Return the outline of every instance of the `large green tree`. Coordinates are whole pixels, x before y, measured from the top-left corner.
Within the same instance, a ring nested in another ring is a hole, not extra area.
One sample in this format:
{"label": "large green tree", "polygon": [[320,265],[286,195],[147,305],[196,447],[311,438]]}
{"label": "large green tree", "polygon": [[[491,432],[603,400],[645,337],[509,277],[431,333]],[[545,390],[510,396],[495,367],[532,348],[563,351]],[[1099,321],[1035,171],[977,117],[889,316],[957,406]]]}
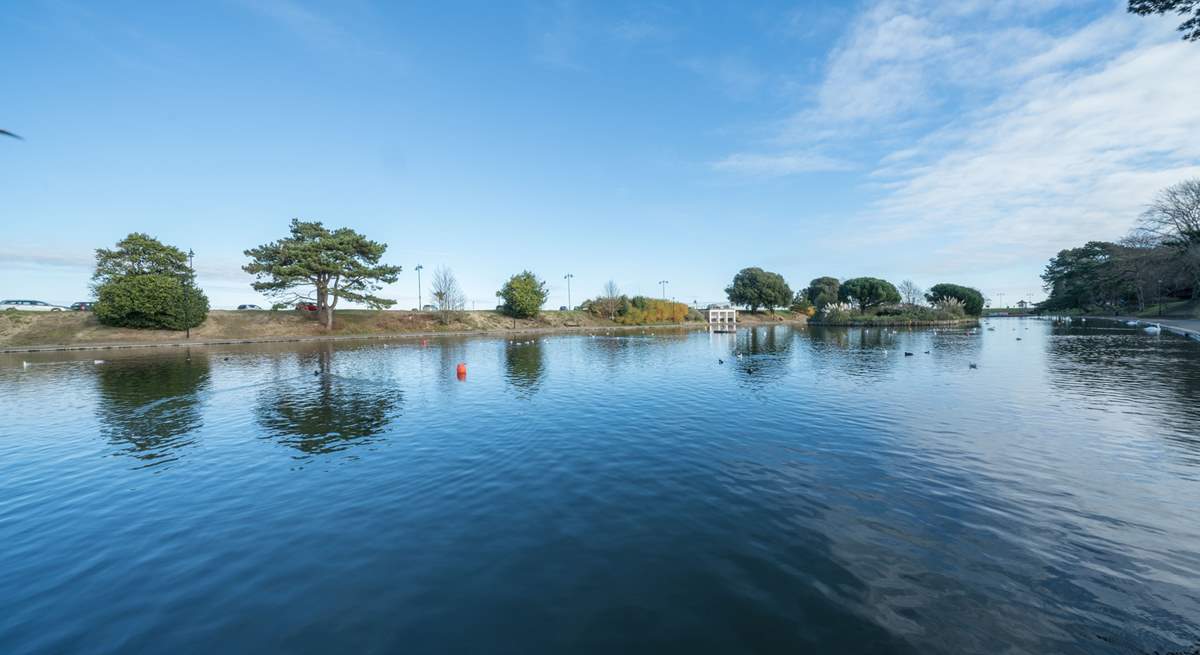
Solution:
{"label": "large green tree", "polygon": [[752,312],[761,307],[765,307],[773,312],[776,307],[788,307],[793,299],[793,294],[782,275],[755,267],[743,269],[736,274],[730,286],[725,289],[727,296],[731,303],[748,306]]}
{"label": "large green tree", "polygon": [[816,278],[812,280],[804,291],[805,296],[809,302],[818,309],[822,308],[826,305],[837,301],[840,284],[838,278],[825,276]]}
{"label": "large green tree", "polygon": [[839,287],[839,299],[843,301],[857,303],[862,311],[888,303],[898,303],[902,300],[899,292],[890,282],[878,278],[868,277],[860,277],[846,280]]}
{"label": "large green tree", "polygon": [[1129,0],[1128,11],[1135,14],[1144,15],[1173,13],[1183,16],[1191,15],[1177,29],[1183,33],[1183,40],[1200,41],[1200,0]]}
{"label": "large green tree", "polygon": [[548,297],[548,291],[544,282],[530,271],[523,271],[522,273],[512,276],[496,294],[503,302],[500,309],[503,314],[516,318],[531,318],[537,316]]}
{"label": "large green tree", "polygon": [[961,301],[967,314],[978,316],[982,314],[984,303],[983,293],[976,289],[960,285],[948,283],[940,283],[931,287],[925,296],[929,302],[934,303],[945,298],[953,298]]}
{"label": "large green tree", "polygon": [[1062,250],[1050,260],[1041,276],[1049,294],[1047,299],[1040,304],[1040,308],[1048,310],[1083,309],[1103,308],[1114,309],[1130,302],[1136,302],[1136,290],[1120,271],[1117,259],[1121,248],[1113,243],[1092,241],[1078,248]]}
{"label": "large green tree", "polygon": [[386,244],[373,241],[350,228],[328,229],[322,223],[292,219],[289,236],[244,252],[252,261],[242,269],[255,276],[254,289],[285,302],[311,302],[317,304],[319,317],[326,329],[333,329],[335,308],[342,299],[380,309],[392,306],[396,301],[374,295],[383,285],[397,282],[401,267],[379,263],[387,248]]}
{"label": "large green tree", "polygon": [[186,253],[177,247],[167,245],[144,233],[132,233],[117,243],[114,249],[96,249],[96,265],[92,285],[97,301],[94,311],[96,318],[104,324],[123,327],[182,330],[203,324],[209,308],[206,295],[195,287],[195,278]]}

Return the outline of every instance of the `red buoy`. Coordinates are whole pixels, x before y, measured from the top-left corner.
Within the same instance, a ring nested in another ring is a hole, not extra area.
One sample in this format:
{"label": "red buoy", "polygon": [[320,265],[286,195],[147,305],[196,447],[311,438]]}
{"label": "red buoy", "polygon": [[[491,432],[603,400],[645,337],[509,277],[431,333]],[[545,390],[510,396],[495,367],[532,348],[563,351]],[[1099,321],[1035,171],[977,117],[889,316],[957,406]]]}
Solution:
{"label": "red buoy", "polygon": [[457,375],[458,379],[462,380],[466,378],[467,372],[467,367],[465,363],[459,363],[457,366]]}

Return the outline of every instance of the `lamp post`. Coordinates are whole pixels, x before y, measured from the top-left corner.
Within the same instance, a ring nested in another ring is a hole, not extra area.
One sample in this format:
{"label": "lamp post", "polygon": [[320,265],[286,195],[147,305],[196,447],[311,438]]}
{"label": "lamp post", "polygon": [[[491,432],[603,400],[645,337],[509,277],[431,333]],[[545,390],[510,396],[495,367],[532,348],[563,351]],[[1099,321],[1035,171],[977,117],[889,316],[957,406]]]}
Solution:
{"label": "lamp post", "polygon": [[421,270],[424,269],[422,265],[418,264],[415,268],[418,278],[418,304],[417,311],[423,311],[422,299],[421,290],[422,292],[421,279]]}
{"label": "lamp post", "polygon": [[569,312],[573,306],[571,300],[571,280],[574,276],[573,274],[569,273],[563,276],[567,283],[568,304],[567,306]]}
{"label": "lamp post", "polygon": [[184,289],[185,321],[186,339],[190,339],[190,290],[194,273],[194,269],[193,260],[194,254],[193,250],[189,248],[188,254],[189,266],[189,274]]}
{"label": "lamp post", "polygon": [[666,301],[666,285],[670,283],[668,280],[661,280],[657,283],[659,283],[662,289],[662,299]]}

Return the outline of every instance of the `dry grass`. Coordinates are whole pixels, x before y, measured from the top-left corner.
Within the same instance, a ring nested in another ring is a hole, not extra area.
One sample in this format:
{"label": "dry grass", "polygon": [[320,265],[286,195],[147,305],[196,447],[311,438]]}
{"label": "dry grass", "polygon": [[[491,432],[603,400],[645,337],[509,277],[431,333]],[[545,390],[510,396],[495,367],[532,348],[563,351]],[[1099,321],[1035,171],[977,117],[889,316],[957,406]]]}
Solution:
{"label": "dry grass", "polygon": [[[434,314],[402,311],[343,310],[337,312],[333,332],[326,332],[312,315],[291,311],[229,311],[213,310],[204,324],[192,330],[192,341],[215,340],[291,338],[449,332],[474,332],[582,327],[614,327],[614,323],[579,312],[545,312],[536,319],[514,320],[492,311],[461,312],[448,324],[442,325]],[[0,348],[61,345],[77,346],[88,345],[178,342],[183,339],[185,333],[166,330],[139,330],[101,326],[92,314],[84,312],[31,313],[27,312],[0,312]]]}
{"label": "dry grass", "polygon": [[[213,310],[204,324],[192,330],[192,341],[320,337],[325,336],[361,336],[448,332],[479,332],[568,328],[610,328],[627,327],[580,312],[543,312],[538,318],[513,320],[494,311],[462,311],[448,324],[441,324],[434,313],[402,311],[343,310],[337,312],[333,332],[326,332],[312,315],[291,311],[233,311]],[[82,346],[180,342],[184,336],[184,332],[116,328],[100,325],[89,312],[0,312],[0,348],[47,346]],[[747,314],[738,317],[745,324],[774,323],[793,319],[785,314]]]}

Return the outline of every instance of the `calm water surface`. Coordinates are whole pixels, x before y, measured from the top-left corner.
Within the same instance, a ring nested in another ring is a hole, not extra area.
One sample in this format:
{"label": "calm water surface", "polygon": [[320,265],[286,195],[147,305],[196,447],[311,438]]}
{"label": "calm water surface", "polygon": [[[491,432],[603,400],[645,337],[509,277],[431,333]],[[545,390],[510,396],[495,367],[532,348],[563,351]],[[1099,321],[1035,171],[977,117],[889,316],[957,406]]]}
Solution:
{"label": "calm water surface", "polygon": [[[511,653],[615,652],[1134,653],[1190,648],[1200,640],[1200,343],[1119,328],[1062,328],[1036,320],[996,319],[978,332],[763,328],[726,335],[678,332],[433,340],[0,356],[0,653]],[[458,361],[470,366],[465,382],[454,377]]]}

